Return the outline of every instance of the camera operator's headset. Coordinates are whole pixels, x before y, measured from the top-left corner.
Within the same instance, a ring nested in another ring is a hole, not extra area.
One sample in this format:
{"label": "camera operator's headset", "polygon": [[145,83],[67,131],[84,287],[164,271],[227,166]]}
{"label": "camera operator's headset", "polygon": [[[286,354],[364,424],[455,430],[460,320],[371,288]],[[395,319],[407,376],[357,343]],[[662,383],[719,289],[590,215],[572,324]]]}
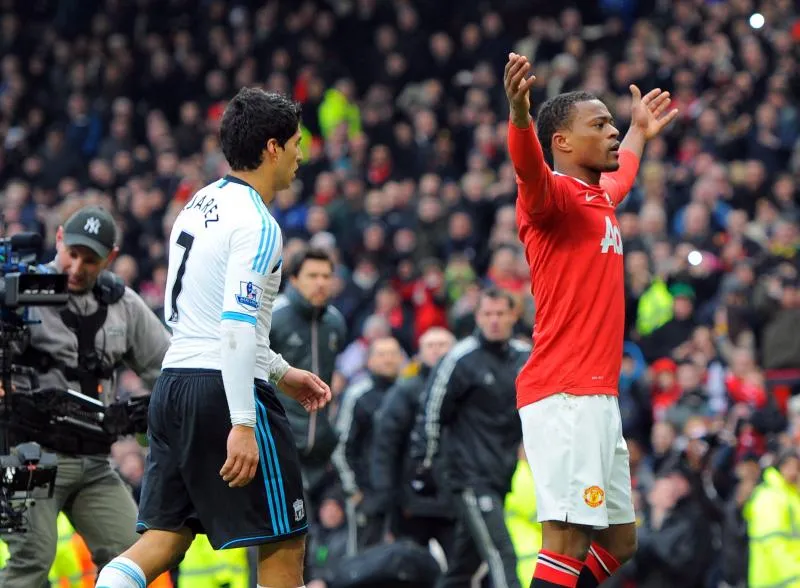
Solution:
{"label": "camera operator's headset", "polygon": [[96,335],[105,323],[108,313],[108,306],[121,300],[125,293],[126,287],[122,279],[109,271],[105,270],[100,273],[92,290],[94,296],[98,303],[98,310],[90,315],[77,315],[67,306],[59,313],[65,325],[76,334],[78,343],[78,355],[77,366],[68,366],[51,355],[28,346],[15,362],[21,365],[26,365],[38,370],[42,373],[58,368],[69,381],[76,381],[80,383],[81,393],[92,398],[99,398],[101,392],[100,381],[111,378],[119,364],[103,365],[104,350],[99,354],[95,346]]}

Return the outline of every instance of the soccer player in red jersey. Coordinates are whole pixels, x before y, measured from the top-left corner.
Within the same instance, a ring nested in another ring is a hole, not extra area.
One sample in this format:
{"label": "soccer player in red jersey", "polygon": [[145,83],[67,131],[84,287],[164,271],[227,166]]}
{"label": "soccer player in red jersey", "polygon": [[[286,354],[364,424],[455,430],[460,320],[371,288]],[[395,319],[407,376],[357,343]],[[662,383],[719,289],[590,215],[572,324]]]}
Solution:
{"label": "soccer player in red jersey", "polygon": [[[543,541],[531,588],[562,586],[585,588],[600,585],[637,549],[627,445],[623,439],[617,393],[624,335],[624,297],[623,246],[615,211],[632,187],[646,141],[658,135],[677,115],[677,110],[669,111],[669,93],[656,89],[643,96],[636,86],[631,86],[632,107],[630,128],[621,144],[609,109],[593,95],[583,92],[564,93],[545,102],[539,111],[535,133],[530,114],[530,65],[526,57],[511,53],[505,69],[504,84],[510,106],[508,144],[518,183],[517,216],[520,238],[525,246],[536,306],[533,353],[517,379],[517,402],[523,429],[524,444],[536,486],[538,516],[543,525]],[[552,155],[554,171],[546,163],[545,152]]]}

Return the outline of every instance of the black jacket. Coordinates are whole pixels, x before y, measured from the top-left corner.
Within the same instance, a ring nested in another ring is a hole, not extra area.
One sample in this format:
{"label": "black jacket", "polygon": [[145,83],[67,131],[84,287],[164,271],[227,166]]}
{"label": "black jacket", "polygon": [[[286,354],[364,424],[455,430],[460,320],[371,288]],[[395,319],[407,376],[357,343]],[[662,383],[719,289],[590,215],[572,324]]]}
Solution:
{"label": "black jacket", "polygon": [[360,491],[366,495],[371,493],[370,458],[374,439],[373,416],[379,409],[387,392],[395,382],[392,380],[371,374],[369,376],[358,380],[347,388],[343,393],[335,428],[340,438],[332,459],[338,472],[343,489],[348,496]]}
{"label": "black jacket", "polygon": [[[336,357],[344,347],[346,339],[346,324],[341,314],[334,306],[314,307],[293,288],[289,286],[284,295],[278,298],[274,304],[270,335],[270,346],[295,368],[311,371],[327,383],[331,383]],[[328,407],[310,414],[295,400],[278,393],[290,423],[308,487],[314,488],[321,478],[337,443],[337,436],[328,417]]]}
{"label": "black jacket", "polygon": [[450,502],[442,492],[432,496],[423,495],[413,490],[411,484],[418,467],[422,465],[426,448],[424,432],[424,405],[427,380],[432,368],[420,366],[418,375],[398,381],[387,393],[380,408],[374,418],[374,435],[371,470],[372,485],[377,495],[385,497],[386,510],[391,505],[399,505],[401,510],[410,516],[423,517],[453,517]]}
{"label": "black jacket", "polygon": [[522,437],[521,425],[516,406],[516,376],[530,354],[532,345],[515,340],[501,343],[488,342],[480,335],[473,335],[462,340],[440,361],[428,381],[425,411],[425,429],[427,444],[425,463],[429,466],[434,464],[433,458],[441,451],[443,467],[434,469],[434,476],[450,490],[456,493],[466,487],[505,494],[509,491],[511,480],[517,464],[517,450]]}
{"label": "black jacket", "polygon": [[749,541],[747,523],[744,518],[742,509],[734,497],[724,505],[724,517],[722,525],[720,562],[722,570],[722,578],[728,585],[736,587],[743,587],[747,586],[749,567]]}
{"label": "black jacket", "polygon": [[329,582],[334,575],[340,561],[347,556],[347,525],[343,523],[339,527],[331,529],[320,525],[314,525],[309,535],[307,550],[309,555],[306,574],[309,579],[314,580],[321,579]]}
{"label": "black jacket", "polygon": [[700,502],[691,496],[680,499],[668,515],[659,529],[655,530],[646,527],[640,529],[638,550],[632,561],[634,566],[637,585],[642,588],[701,588],[706,585],[705,580],[713,558],[713,535],[711,525]]}

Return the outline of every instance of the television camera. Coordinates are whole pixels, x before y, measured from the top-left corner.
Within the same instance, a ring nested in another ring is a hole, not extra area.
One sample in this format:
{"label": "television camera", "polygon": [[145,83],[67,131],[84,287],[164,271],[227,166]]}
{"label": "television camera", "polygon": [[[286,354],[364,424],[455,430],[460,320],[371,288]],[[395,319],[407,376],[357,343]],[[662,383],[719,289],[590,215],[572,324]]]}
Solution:
{"label": "television camera", "polygon": [[[36,263],[42,248],[41,236],[34,233],[22,233],[0,240],[0,380],[4,394],[0,404],[0,525],[0,533],[25,532],[25,512],[34,500],[52,498],[57,470],[57,455],[42,450],[41,442],[51,449],[79,454],[94,452],[87,448],[109,448],[118,437],[146,431],[146,417],[149,398],[138,398],[105,407],[101,401],[72,390],[40,387],[36,369],[13,362],[19,349],[26,344],[30,325],[38,322],[29,315],[31,307],[64,306],[68,302],[67,275],[57,273],[50,267]],[[30,381],[29,391],[17,391],[13,383],[15,378]],[[27,441],[11,447],[13,439],[23,439]]]}

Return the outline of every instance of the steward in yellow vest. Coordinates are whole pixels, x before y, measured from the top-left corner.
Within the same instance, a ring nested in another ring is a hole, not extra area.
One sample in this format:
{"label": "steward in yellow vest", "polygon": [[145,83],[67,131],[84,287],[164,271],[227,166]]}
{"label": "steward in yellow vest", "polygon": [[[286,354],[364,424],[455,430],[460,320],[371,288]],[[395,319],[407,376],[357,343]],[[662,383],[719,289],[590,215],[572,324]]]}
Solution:
{"label": "steward in yellow vest", "polygon": [[537,509],[534,482],[528,462],[524,458],[524,451],[520,450],[521,457],[519,461],[513,477],[511,490],[507,495],[505,501],[505,519],[507,528],[518,559],[517,572],[521,586],[529,586],[533,577],[538,554],[542,544],[542,532],[541,525],[537,520]]}
{"label": "steward in yellow vest", "polygon": [[755,490],[744,510],[744,517],[748,524],[749,548],[749,588],[800,588],[800,486],[800,455],[790,450],[781,455],[775,467],[768,468],[764,473],[764,480]]}
{"label": "steward in yellow vest", "polygon": [[249,565],[246,548],[229,549],[214,551],[205,535],[197,535],[178,568],[178,584],[176,588],[219,588],[223,586],[227,588],[249,588]]}

